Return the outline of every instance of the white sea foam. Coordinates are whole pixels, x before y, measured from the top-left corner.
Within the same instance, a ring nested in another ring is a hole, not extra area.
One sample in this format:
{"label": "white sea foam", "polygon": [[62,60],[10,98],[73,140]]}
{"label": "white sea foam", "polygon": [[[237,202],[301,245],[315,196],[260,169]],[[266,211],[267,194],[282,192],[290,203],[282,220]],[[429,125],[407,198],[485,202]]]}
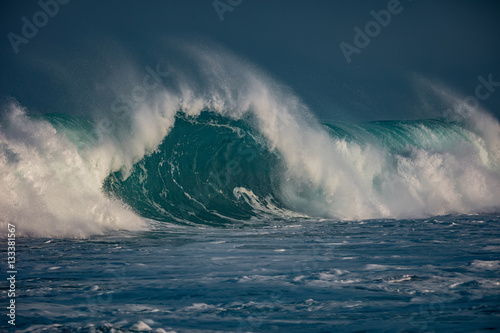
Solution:
{"label": "white sea foam", "polygon": [[16,236],[57,237],[85,237],[92,234],[98,234],[115,229],[140,229],[145,227],[144,222],[121,203],[107,198],[100,189],[105,171],[91,164],[91,160],[86,160],[69,141],[57,134],[55,128],[45,121],[28,119],[24,110],[15,104],[11,104],[9,112],[0,129],[0,226],[6,231],[8,222],[16,226]]}
{"label": "white sea foam", "polygon": [[499,270],[500,268],[500,261],[498,260],[488,261],[478,260],[474,260],[471,264],[471,268],[478,270]]}

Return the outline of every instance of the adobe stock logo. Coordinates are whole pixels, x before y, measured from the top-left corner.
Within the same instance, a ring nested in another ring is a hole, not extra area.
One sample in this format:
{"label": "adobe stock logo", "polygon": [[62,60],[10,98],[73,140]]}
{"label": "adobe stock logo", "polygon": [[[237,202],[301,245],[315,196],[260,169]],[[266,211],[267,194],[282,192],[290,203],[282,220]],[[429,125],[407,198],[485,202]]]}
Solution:
{"label": "adobe stock logo", "polygon": [[214,0],[212,4],[221,22],[224,21],[224,13],[228,11],[231,12],[233,11],[235,7],[239,6],[242,2],[244,0],[226,0],[226,2],[219,0]]}
{"label": "adobe stock logo", "polygon": [[486,101],[500,86],[500,81],[493,81],[493,74],[490,73],[486,78],[482,75],[477,76],[478,83],[475,88],[474,95],[470,95],[464,98],[459,105],[455,110],[449,109],[444,112],[444,118],[449,121],[459,121],[464,118],[468,118],[480,108],[480,101]]}
{"label": "adobe stock logo", "polygon": [[352,55],[361,53],[361,50],[367,47],[370,43],[372,38],[376,37],[381,33],[382,29],[387,27],[390,23],[393,15],[399,14],[403,11],[404,7],[401,5],[399,0],[390,0],[387,4],[387,9],[383,9],[378,12],[371,10],[370,15],[375,19],[370,21],[365,24],[364,31],[357,26],[354,27],[355,35],[353,41],[353,45],[342,41],[339,46],[348,64],[352,63]]}
{"label": "adobe stock logo", "polygon": [[6,35],[16,55],[19,51],[19,46],[22,44],[28,44],[29,40],[33,38],[38,34],[39,28],[46,26],[49,21],[49,17],[51,18],[55,17],[58,13],[61,5],[67,4],[71,0],[39,0],[38,4],[42,10],[35,12],[32,17],[31,22],[25,15],[20,19],[24,23],[21,29],[22,36],[11,32]]}

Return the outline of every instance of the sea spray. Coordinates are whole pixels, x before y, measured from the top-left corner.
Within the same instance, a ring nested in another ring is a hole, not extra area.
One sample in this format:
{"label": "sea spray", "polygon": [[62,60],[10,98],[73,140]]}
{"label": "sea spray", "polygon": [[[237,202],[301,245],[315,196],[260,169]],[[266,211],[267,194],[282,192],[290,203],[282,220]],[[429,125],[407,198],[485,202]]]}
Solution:
{"label": "sea spray", "polygon": [[[62,237],[69,236],[82,237],[111,230],[145,228],[147,219],[176,223],[228,225],[296,216],[339,220],[418,217],[455,213],[473,213],[499,209],[500,191],[498,122],[483,112],[476,110],[460,121],[430,120],[379,122],[365,124],[321,123],[292,91],[253,66],[225,51],[187,45],[182,48],[185,64],[168,64],[169,80],[122,119],[115,119],[103,109],[95,112],[83,124],[67,116],[44,115],[44,119],[31,116],[16,104],[9,105],[1,129],[1,155],[2,223],[15,220],[19,227],[19,235]],[[104,116],[116,122],[112,130],[104,131],[98,125]]]}
{"label": "sea spray", "polygon": [[143,220],[118,201],[108,199],[101,189],[101,184],[106,174],[99,166],[91,163],[65,136],[59,135],[56,130],[49,122],[42,120],[30,119],[22,108],[15,104],[10,104],[8,112],[2,122],[0,129],[0,225],[6,225],[11,222],[16,224],[18,236],[57,237],[85,237],[92,234],[100,234],[115,229],[128,229],[137,230],[145,227]]}

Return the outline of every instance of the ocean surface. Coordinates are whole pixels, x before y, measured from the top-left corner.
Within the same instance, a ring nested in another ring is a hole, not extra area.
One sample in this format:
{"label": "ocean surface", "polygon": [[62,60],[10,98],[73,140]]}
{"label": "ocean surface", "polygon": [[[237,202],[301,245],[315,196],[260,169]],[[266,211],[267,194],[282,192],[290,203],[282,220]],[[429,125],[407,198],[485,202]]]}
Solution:
{"label": "ocean surface", "polygon": [[[500,330],[500,126],[497,119],[484,111],[457,104],[443,118],[364,122],[320,121],[292,91],[236,57],[207,52],[190,54],[200,71],[193,77],[170,68],[161,87],[135,86],[125,102],[122,98],[108,108],[79,115],[68,113],[36,113],[13,101],[4,105],[0,125],[0,227],[2,231],[1,255],[6,259],[8,225],[15,225],[16,326],[7,323],[6,309],[0,328],[28,332],[422,332],[466,332]],[[8,289],[2,289],[0,297],[4,310],[9,302]]]}
{"label": "ocean surface", "polygon": [[384,219],[340,222],[331,220],[293,219],[269,221],[267,226],[240,228],[196,227],[156,224],[154,230],[141,232],[117,232],[87,239],[21,239],[17,245],[18,267],[18,314],[16,328],[21,332],[128,332],[133,331],[180,332],[470,332],[498,330],[500,325],[500,236],[498,215],[451,215],[413,221]]}

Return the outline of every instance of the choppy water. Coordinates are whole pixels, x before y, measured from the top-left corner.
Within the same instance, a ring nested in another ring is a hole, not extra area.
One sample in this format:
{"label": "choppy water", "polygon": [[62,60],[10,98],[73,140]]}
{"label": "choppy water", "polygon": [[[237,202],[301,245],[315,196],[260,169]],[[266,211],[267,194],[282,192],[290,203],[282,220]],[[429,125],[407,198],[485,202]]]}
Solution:
{"label": "choppy water", "polygon": [[157,225],[155,230],[136,233],[120,233],[83,240],[61,239],[23,239],[18,241],[18,315],[16,328],[20,331],[67,331],[96,332],[147,330],[186,332],[326,332],[382,331],[391,332],[467,332],[500,329],[500,215],[460,215],[418,220],[375,220],[343,222],[302,220],[269,222],[268,227],[233,229]]}

